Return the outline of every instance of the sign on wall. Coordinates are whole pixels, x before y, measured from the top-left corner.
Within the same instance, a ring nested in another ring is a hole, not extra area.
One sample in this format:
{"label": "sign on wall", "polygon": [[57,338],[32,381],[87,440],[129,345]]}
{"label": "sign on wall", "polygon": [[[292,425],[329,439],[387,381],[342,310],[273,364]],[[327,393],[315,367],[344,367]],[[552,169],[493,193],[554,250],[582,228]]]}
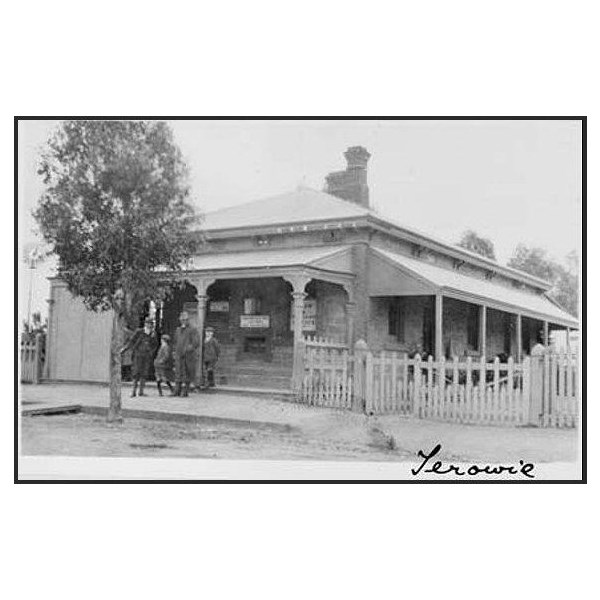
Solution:
{"label": "sign on wall", "polygon": [[[307,298],[304,303],[302,331],[316,331],[317,302],[315,298]],[[294,311],[291,311],[290,330],[294,331]]]}
{"label": "sign on wall", "polygon": [[240,327],[245,328],[270,328],[270,315],[240,315]]}
{"label": "sign on wall", "polygon": [[229,312],[229,301],[211,301],[209,304],[209,311],[212,312],[218,312],[222,313],[225,312]]}

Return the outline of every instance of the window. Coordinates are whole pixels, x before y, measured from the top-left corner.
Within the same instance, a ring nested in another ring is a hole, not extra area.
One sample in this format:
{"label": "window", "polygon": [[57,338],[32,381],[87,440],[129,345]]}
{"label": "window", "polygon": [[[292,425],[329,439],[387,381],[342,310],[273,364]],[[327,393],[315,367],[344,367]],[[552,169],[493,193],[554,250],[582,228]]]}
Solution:
{"label": "window", "polygon": [[260,314],[260,299],[257,297],[246,297],[243,301],[243,315],[255,315]]}
{"label": "window", "polygon": [[406,318],[405,311],[405,303],[403,298],[395,298],[390,301],[388,312],[388,331],[389,335],[395,336],[399,342],[404,343],[405,339],[405,322]]}
{"label": "window", "polygon": [[478,306],[474,305],[468,305],[467,324],[467,343],[471,349],[475,350],[479,348],[479,316],[480,310]]}

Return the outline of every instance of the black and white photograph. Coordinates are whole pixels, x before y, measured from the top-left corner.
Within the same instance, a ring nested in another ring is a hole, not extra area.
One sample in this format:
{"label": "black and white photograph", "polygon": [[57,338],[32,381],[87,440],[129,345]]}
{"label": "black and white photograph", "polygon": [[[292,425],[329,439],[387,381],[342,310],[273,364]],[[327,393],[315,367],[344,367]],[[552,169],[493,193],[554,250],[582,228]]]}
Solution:
{"label": "black and white photograph", "polygon": [[598,180],[597,10],[588,0],[486,3],[473,0],[414,2],[154,2],[32,2],[2,6],[4,169],[8,197],[0,242],[13,271],[13,289],[0,294],[1,314],[12,316],[12,392],[4,405],[6,478],[2,496],[3,597],[21,599],[379,600],[406,596],[418,600],[564,600],[593,596],[599,529],[596,340]]}
{"label": "black and white photograph", "polygon": [[582,224],[586,117],[474,118],[256,118],[28,117],[15,119],[18,172],[18,393],[19,479],[260,480],[354,480],[490,482],[581,481],[584,477],[585,390],[580,369],[585,356],[585,315],[582,309]]}

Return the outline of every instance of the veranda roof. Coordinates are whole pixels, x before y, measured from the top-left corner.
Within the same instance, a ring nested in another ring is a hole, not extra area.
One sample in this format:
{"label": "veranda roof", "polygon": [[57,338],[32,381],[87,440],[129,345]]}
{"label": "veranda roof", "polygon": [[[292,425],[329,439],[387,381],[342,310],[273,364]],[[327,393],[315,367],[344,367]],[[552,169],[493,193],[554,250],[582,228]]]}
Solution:
{"label": "veranda roof", "polygon": [[[381,257],[397,270],[398,276],[393,278],[379,270],[378,271],[385,281],[379,282],[372,278],[371,295],[403,295],[403,289],[408,289],[410,294],[434,293],[438,291],[465,301],[489,306],[489,307],[542,320],[568,327],[579,329],[578,320],[552,302],[547,296],[509,287],[490,281],[479,279],[462,274],[458,271],[445,268],[425,261],[419,260],[374,247],[371,251],[375,257]],[[394,280],[397,284],[394,292]],[[374,272],[378,269],[370,269]]]}
{"label": "veranda roof", "polygon": [[193,271],[213,271],[255,269],[287,268],[304,266],[347,274],[352,274],[349,247],[345,246],[325,247],[317,247],[273,249],[259,249],[251,251],[203,254],[195,256],[186,266],[186,270]]}

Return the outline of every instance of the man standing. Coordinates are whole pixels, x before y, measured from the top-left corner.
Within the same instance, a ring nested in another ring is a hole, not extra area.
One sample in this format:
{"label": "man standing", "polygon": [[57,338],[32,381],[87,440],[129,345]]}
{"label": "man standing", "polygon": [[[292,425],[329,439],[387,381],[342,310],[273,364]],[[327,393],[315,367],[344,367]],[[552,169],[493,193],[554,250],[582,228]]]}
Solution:
{"label": "man standing", "polygon": [[173,395],[187,397],[189,392],[189,387],[194,378],[196,369],[197,352],[200,346],[200,336],[197,329],[189,325],[189,314],[184,310],[180,315],[180,325],[175,332],[174,345],[175,366],[176,386]]}
{"label": "man standing", "polygon": [[207,377],[207,381],[203,381],[206,387],[215,387],[214,374],[214,369],[218,360],[220,352],[220,347],[218,342],[214,336],[214,329],[208,326],[205,330],[205,335],[203,347],[202,359],[205,373]]}
{"label": "man standing", "polygon": [[145,396],[144,391],[145,382],[148,377],[150,368],[157,344],[157,337],[154,331],[154,324],[151,318],[145,318],[144,329],[138,329],[126,344],[121,350],[122,353],[129,349],[132,349],[132,367],[133,389],[130,397],[135,397],[138,387],[139,381],[139,396]]}

